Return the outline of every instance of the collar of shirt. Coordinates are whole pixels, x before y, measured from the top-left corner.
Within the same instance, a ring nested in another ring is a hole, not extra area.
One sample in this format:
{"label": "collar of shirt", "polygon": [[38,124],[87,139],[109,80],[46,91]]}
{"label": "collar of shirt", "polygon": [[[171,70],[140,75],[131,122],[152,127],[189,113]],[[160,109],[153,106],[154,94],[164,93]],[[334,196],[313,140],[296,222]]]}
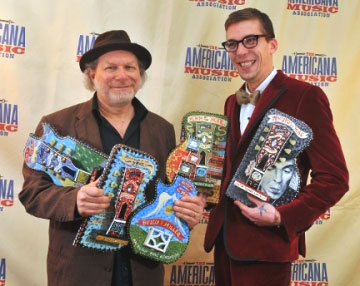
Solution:
{"label": "collar of shirt", "polygon": [[[146,115],[148,111],[144,105],[135,97],[134,97],[132,101],[132,105],[133,105],[135,111],[135,115],[133,119],[134,119],[137,121],[142,121],[142,120]],[[92,111],[96,117],[102,120],[106,119],[100,114],[97,96],[96,92],[94,95],[92,106]]]}
{"label": "collar of shirt", "polygon": [[140,125],[141,121],[145,118],[148,112],[146,108],[135,96],[132,102],[135,112],[135,114],[130,123],[123,138],[120,135],[112,125],[101,115],[99,110],[98,101],[96,93],[95,92],[93,100],[92,111],[97,121],[99,128],[102,143],[105,154],[110,154],[112,147],[117,144],[124,144],[134,148],[139,149],[140,141]]}
{"label": "collar of shirt", "polygon": [[[239,114],[240,129],[241,135],[244,132],[255,108],[255,106],[250,103],[246,104],[242,104],[241,107],[240,116]],[[272,72],[269,75],[256,89],[256,90],[260,91],[260,95],[262,93],[276,75],[278,71],[274,68]],[[245,84],[245,88],[246,92],[250,94],[250,92],[247,86],[247,84]]]}
{"label": "collar of shirt", "polygon": [[[272,80],[276,75],[277,74],[277,70],[274,68],[273,70],[268,76],[256,89],[256,90],[260,91],[260,95],[262,93]],[[248,84],[245,84],[245,88],[246,92],[250,94],[251,93],[248,88],[247,85]]]}

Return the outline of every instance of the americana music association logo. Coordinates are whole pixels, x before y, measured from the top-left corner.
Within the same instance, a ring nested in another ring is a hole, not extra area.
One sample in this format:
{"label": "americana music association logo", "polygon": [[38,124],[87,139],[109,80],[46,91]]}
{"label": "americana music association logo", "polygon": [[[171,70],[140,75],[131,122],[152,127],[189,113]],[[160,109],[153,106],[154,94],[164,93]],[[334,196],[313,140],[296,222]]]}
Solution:
{"label": "americana music association logo", "polygon": [[15,22],[10,19],[6,20],[4,19],[0,19],[0,58],[14,59],[16,56],[20,55],[25,54],[25,48],[26,30],[24,26],[20,26],[15,24]]}
{"label": "americana music association logo", "polygon": [[212,45],[206,45],[200,44],[193,47],[187,47],[186,50],[184,70],[184,74],[191,74],[192,79],[213,81],[230,82],[234,78],[239,76],[229,57],[227,52],[222,48]]}
{"label": "americana music association logo", "polygon": [[79,62],[83,54],[85,53],[92,48],[94,44],[96,39],[99,34],[93,32],[89,34],[80,34],[78,40],[76,56],[76,62]]}
{"label": "americana music association logo", "polygon": [[331,57],[324,54],[312,52],[295,52],[291,54],[283,56],[282,65],[282,71],[290,77],[318,86],[323,87],[327,87],[331,84],[336,82],[338,74],[337,70],[337,61],[336,57]]}
{"label": "americana music association logo", "polygon": [[19,123],[18,118],[18,105],[16,104],[10,104],[6,99],[2,98],[1,100],[0,98],[0,136],[7,136],[10,134],[18,131],[18,127]]}
{"label": "americana music association logo", "polygon": [[292,15],[300,16],[317,17],[329,17],[337,13],[339,9],[338,4],[338,0],[288,0],[287,6],[287,10],[292,11]]}
{"label": "americana music association logo", "polygon": [[0,212],[4,211],[5,208],[12,207],[14,204],[14,180],[10,179],[6,179],[5,177],[0,174]]}
{"label": "americana music association logo", "polygon": [[228,10],[233,10],[240,9],[239,5],[240,6],[244,5],[246,1],[244,0],[187,0],[187,1],[195,3],[197,7],[209,7]]}
{"label": "americana music association logo", "polygon": [[205,262],[201,261],[199,262],[189,262],[175,263],[170,266],[170,277],[169,286],[215,286],[215,277],[214,266],[213,262]]}
{"label": "americana music association logo", "polygon": [[326,262],[320,262],[314,259],[298,259],[292,263],[291,270],[291,282],[290,286],[330,286],[329,282],[327,266]]}

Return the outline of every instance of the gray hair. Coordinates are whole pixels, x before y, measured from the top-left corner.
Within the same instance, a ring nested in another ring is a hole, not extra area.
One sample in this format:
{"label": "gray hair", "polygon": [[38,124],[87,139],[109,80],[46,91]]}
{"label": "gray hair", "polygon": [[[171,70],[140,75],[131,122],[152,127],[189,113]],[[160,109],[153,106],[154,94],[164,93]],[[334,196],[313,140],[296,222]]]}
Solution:
{"label": "gray hair", "polygon": [[[84,84],[85,88],[91,91],[96,91],[93,82],[91,78],[90,79],[89,69],[94,70],[96,69],[98,63],[98,59],[95,59],[95,60],[85,64],[85,68],[83,73],[84,75]],[[140,84],[140,88],[142,88],[147,78],[147,75],[144,65],[141,61],[137,60],[140,72],[141,81]]]}

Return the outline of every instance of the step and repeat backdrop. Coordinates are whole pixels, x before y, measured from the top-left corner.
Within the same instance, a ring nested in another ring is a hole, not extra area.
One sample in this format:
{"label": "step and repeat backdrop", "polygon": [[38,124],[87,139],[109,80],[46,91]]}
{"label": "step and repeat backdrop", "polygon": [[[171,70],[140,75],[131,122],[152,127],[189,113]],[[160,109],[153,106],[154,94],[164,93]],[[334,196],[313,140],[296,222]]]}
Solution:
{"label": "step and repeat backdrop", "polygon": [[[173,123],[179,139],[182,116],[191,111],[204,111],[222,114],[225,98],[241,86],[242,82],[220,43],[225,40],[224,22],[230,12],[247,7],[255,7],[267,13],[273,21],[276,36],[279,41],[279,49],[275,56],[275,66],[290,76],[321,87],[328,95],[333,112],[335,125],[342,144],[350,172],[350,190],[340,202],[321,216],[307,233],[307,257],[301,257],[292,264],[292,286],[308,285],[315,286],[360,286],[360,253],[359,249],[360,229],[359,123],[360,89],[360,0],[274,0],[270,1],[232,0],[68,0],[58,1],[36,0],[0,0],[0,213],[0,286],[46,286],[46,262],[48,221],[36,218],[27,214],[17,198],[23,183],[21,172],[24,146],[28,136],[35,128],[42,115],[89,99],[93,95],[83,87],[83,78],[78,65],[79,59],[93,44],[98,34],[110,29],[124,29],[129,33],[131,40],[147,47],[153,55],[153,63],[148,72],[148,80],[137,95],[147,108],[161,115]],[[214,285],[214,268],[212,255],[204,252],[202,246],[208,216],[205,212],[201,223],[191,232],[190,245],[179,261],[165,266],[166,272],[164,286],[191,286]]]}

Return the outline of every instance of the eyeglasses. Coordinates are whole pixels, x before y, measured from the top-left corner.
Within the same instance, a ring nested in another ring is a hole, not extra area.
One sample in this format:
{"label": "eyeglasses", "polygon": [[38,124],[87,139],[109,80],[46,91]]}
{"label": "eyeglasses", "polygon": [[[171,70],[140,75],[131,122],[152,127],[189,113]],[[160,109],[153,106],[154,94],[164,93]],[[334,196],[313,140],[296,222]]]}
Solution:
{"label": "eyeglasses", "polygon": [[228,40],[222,43],[222,45],[227,52],[235,52],[238,48],[238,46],[241,42],[245,48],[250,49],[256,47],[258,43],[258,38],[261,37],[265,37],[268,35],[249,35],[247,36],[246,36],[242,39],[238,41],[236,40]]}

